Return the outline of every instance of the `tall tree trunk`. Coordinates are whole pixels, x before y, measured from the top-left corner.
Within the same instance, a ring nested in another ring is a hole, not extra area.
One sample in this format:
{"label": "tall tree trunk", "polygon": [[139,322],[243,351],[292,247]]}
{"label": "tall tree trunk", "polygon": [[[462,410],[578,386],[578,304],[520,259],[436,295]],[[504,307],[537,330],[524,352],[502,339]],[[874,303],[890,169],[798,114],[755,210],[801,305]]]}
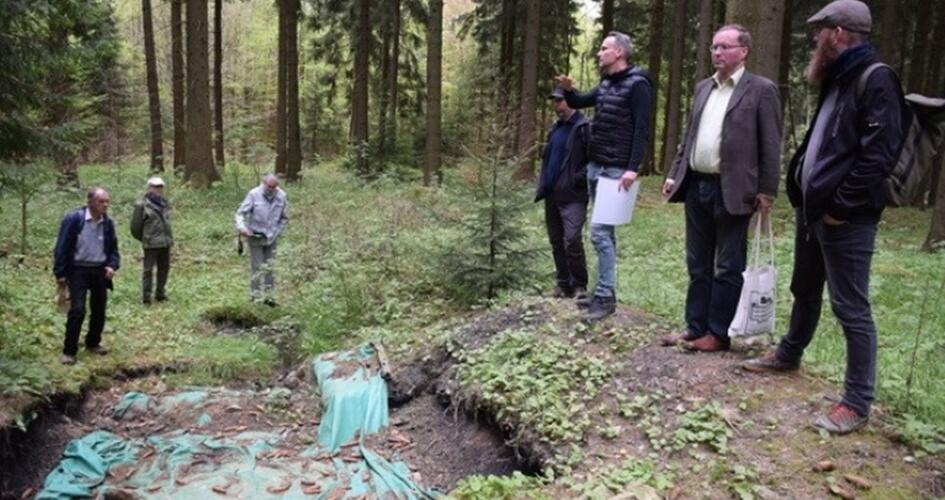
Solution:
{"label": "tall tree trunk", "polygon": [[945,54],[945,3],[939,1],[935,17],[935,26],[931,41],[932,45],[930,51],[929,64],[926,83],[924,87],[924,93],[927,95],[940,97],[945,96],[945,84],[941,83],[943,68],[943,59],[940,55]]}
{"label": "tall tree trunk", "polygon": [[209,33],[207,0],[187,0],[186,20],[187,76],[186,147],[185,180],[195,187],[202,188],[209,187],[212,182],[220,178],[214,166],[211,151],[211,133],[212,129],[210,109],[209,80]]}
{"label": "tall tree trunk", "polygon": [[223,122],[223,94],[222,71],[223,52],[222,49],[222,8],[223,0],[215,0],[214,8],[214,101],[215,158],[215,164],[219,167],[221,171],[225,168],[224,147]]}
{"label": "tall tree trunk", "polygon": [[879,19],[878,34],[877,38],[880,55],[886,61],[895,61],[895,34],[897,30],[897,24],[902,24],[901,17],[897,12],[899,0],[879,0],[877,3],[881,5],[880,11],[882,15]]}
{"label": "tall tree trunk", "polygon": [[[500,75],[500,84],[496,89],[498,96],[497,118],[496,122],[502,130],[510,128],[510,117],[514,115],[512,111],[515,106],[513,87],[513,80],[516,73],[516,62],[514,62],[516,25],[515,21],[517,0],[502,0],[502,12],[500,54],[498,70]],[[507,134],[512,137],[510,149],[514,150],[515,135]]]}
{"label": "tall tree trunk", "polygon": [[185,88],[184,59],[183,42],[182,7],[183,0],[171,0],[171,41],[173,112],[174,140],[174,151],[173,164],[175,171],[180,171],[185,164],[186,152]]}
{"label": "tall tree trunk", "polygon": [[539,55],[541,0],[528,0],[522,67],[522,74],[521,93],[517,140],[517,151],[520,156],[521,162],[519,166],[518,177],[525,179],[531,178],[534,173],[536,134],[536,115],[537,81]]}
{"label": "tall tree trunk", "polygon": [[935,192],[934,205],[929,231],[922,248],[926,251],[932,251],[941,250],[945,242],[945,175],[942,175],[942,169],[945,168],[945,152],[940,151],[935,157],[930,168],[934,171],[938,172],[938,177],[934,192]]}
{"label": "tall tree trunk", "polygon": [[440,176],[441,162],[441,94],[442,72],[442,34],[443,0],[429,0],[429,17],[427,31],[427,41],[426,138],[423,184],[429,187],[433,174]]}
{"label": "tall tree trunk", "polygon": [[782,117],[786,116],[785,113],[787,103],[789,99],[790,83],[791,42],[792,36],[791,31],[792,21],[794,10],[794,0],[784,0],[784,13],[782,27],[782,35],[780,53],[780,58],[779,73],[777,83],[778,83],[781,105]]}
{"label": "tall tree trunk", "polygon": [[[388,131],[386,123],[387,122],[389,105],[389,91],[388,82],[391,69],[391,32],[389,19],[384,19],[381,24],[381,58],[380,71],[381,73],[377,105],[377,140],[378,155],[383,158],[387,156],[387,135]],[[390,16],[389,7],[391,3],[386,3],[389,11],[384,14]]]}
{"label": "tall tree trunk", "polygon": [[708,51],[712,41],[714,28],[712,24],[713,8],[714,0],[699,0],[699,26],[697,43],[696,58],[697,56],[695,77],[697,80],[707,77],[711,72],[711,55]]}
{"label": "tall tree trunk", "polygon": [[286,118],[287,76],[287,36],[288,0],[277,0],[278,16],[278,26],[277,43],[278,47],[277,66],[276,126],[276,149],[275,172],[283,177],[286,173],[286,148],[287,122]]}
{"label": "tall tree trunk", "polygon": [[660,83],[663,49],[663,28],[665,8],[665,0],[652,0],[650,25],[653,29],[653,34],[649,41],[648,54],[648,64],[653,83],[652,94],[652,99],[650,123],[650,137],[645,160],[641,170],[641,174],[648,175],[654,173],[657,160],[656,147],[656,127],[659,102]]}
{"label": "tall tree trunk", "polygon": [[361,175],[367,175],[369,171],[368,159],[365,150],[369,141],[368,118],[368,96],[369,62],[371,30],[370,17],[370,0],[357,0],[356,5],[357,10],[356,19],[356,37],[353,74],[354,78],[352,96],[351,141],[355,149],[357,169]]}
{"label": "tall tree trunk", "polygon": [[387,87],[387,93],[389,100],[389,116],[386,126],[388,130],[386,139],[388,150],[396,146],[397,141],[398,105],[398,100],[399,96],[398,89],[399,61],[400,45],[401,23],[401,4],[400,0],[389,0],[392,15],[391,38],[391,51],[389,73],[386,83]]}
{"label": "tall tree trunk", "polygon": [[150,122],[151,146],[151,157],[150,172],[163,172],[163,139],[159,93],[153,30],[151,0],[142,0],[142,12],[145,56]]}
{"label": "tall tree trunk", "polygon": [[927,62],[929,50],[929,33],[931,30],[932,2],[925,1],[918,2],[916,23],[909,67],[908,92],[923,92],[926,79]]}
{"label": "tall tree trunk", "polygon": [[301,6],[299,0],[287,0],[288,7],[287,12],[286,35],[287,63],[286,67],[287,93],[286,99],[287,137],[286,155],[287,165],[287,179],[292,182],[299,179],[301,167],[301,145],[299,115],[299,65],[298,42],[298,19]]}
{"label": "tall tree trunk", "polygon": [[673,43],[670,62],[670,69],[664,126],[663,148],[661,154],[662,172],[668,172],[675,154],[681,127],[681,115],[682,67],[685,45],[686,0],[675,0],[675,6],[673,26]]}
{"label": "tall tree trunk", "polygon": [[752,72],[763,76],[773,81],[778,81],[780,69],[780,63],[782,40],[783,18],[785,10],[785,0],[728,0],[726,14],[726,23],[737,23],[746,27],[752,35],[753,47],[747,63]]}
{"label": "tall tree trunk", "polygon": [[601,35],[600,39],[603,39],[610,32],[614,30],[614,0],[602,0],[601,5]]}

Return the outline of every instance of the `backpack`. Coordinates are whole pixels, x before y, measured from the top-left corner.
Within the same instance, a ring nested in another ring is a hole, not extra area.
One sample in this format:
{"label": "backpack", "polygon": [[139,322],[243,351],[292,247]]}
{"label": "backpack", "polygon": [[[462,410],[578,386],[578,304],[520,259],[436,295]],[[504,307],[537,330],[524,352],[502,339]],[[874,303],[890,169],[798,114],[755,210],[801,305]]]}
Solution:
{"label": "backpack", "polygon": [[[916,115],[916,103],[909,99],[915,94],[911,94],[904,99],[903,117],[904,141],[898,153],[894,164],[888,175],[884,180],[884,189],[888,206],[905,206],[922,195],[916,191],[922,189],[924,173],[929,167],[921,163],[932,159],[923,157],[919,153],[925,133],[922,124]],[[876,62],[867,67],[860,76],[856,85],[856,100],[860,101],[864,93],[867,82],[872,73],[876,70],[883,67],[891,69],[886,63]]]}

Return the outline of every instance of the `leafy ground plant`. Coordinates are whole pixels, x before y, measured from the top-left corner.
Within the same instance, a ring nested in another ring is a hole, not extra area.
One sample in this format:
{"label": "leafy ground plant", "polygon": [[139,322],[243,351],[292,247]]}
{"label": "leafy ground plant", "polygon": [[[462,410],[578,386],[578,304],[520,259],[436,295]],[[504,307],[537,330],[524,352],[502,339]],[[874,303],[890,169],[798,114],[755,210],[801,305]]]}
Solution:
{"label": "leafy ground plant", "polygon": [[485,403],[497,410],[497,419],[512,417],[520,427],[533,428],[543,442],[554,443],[580,440],[590,423],[584,411],[587,403],[597,395],[607,376],[608,371],[601,360],[580,354],[575,347],[556,340],[542,339],[533,332],[521,330],[505,333],[481,350],[465,357],[459,369],[459,375],[464,384],[478,388]]}

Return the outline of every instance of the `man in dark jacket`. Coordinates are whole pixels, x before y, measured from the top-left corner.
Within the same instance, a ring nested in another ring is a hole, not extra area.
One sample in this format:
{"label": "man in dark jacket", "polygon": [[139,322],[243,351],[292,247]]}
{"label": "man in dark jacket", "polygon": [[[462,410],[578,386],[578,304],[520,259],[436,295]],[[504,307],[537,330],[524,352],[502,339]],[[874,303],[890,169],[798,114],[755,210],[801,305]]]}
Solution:
{"label": "man in dark jacket", "polygon": [[[575,93],[570,76],[560,75],[555,80],[564,89],[568,105],[573,108],[596,107],[591,126],[591,140],[588,152],[589,162],[587,173],[589,193],[594,196],[599,176],[620,181],[618,189],[628,190],[635,180],[647,146],[651,105],[651,82],[646,71],[629,65],[633,47],[629,35],[611,31],[603,41],[597,55],[603,77],[599,85],[585,94]],[[598,257],[598,278],[593,297],[577,303],[589,309],[583,318],[587,321],[597,321],[615,312],[616,260],[615,226],[591,223],[590,236]]]}
{"label": "man in dark jacket", "polygon": [[685,317],[688,329],[680,336],[663,339],[664,346],[682,342],[688,349],[709,352],[729,349],[728,329],[735,314],[743,283],[742,273],[746,265],[746,243],[749,220],[756,210],[767,212],[776,194],[780,171],[781,145],[781,115],[777,87],[769,80],[746,70],[745,63],[751,49],[751,35],[741,25],[726,25],[714,34],[711,52],[716,73],[696,85],[693,108],[686,134],[663,187],[663,193],[670,202],[685,202],[686,258],[690,279],[686,298]]}
{"label": "man in dark jacket", "polygon": [[143,250],[142,302],[148,306],[151,302],[153,270],[157,267],[157,278],[154,290],[154,299],[159,302],[166,300],[166,287],[170,264],[170,251],[173,241],[170,219],[170,207],[164,192],[165,182],[159,177],[154,176],[147,180],[147,193],[136,203],[130,225],[130,230],[133,237],[141,242]]}
{"label": "man in dark jacket", "polygon": [[874,48],[867,42],[872,23],[869,8],[858,0],[838,0],[829,4],[807,20],[815,29],[816,48],[806,71],[808,80],[820,89],[819,106],[803,142],[790,163],[787,178],[787,194],[796,211],[795,265],[791,285],[794,300],[788,331],[776,350],[742,365],[748,371],[790,371],[798,369],[804,351],[816,330],[821,311],[823,286],[826,280],[833,310],[846,337],[847,360],[843,399],[814,421],[815,425],[833,433],[846,434],[866,425],[874,396],[877,350],[877,335],[868,298],[870,265],[879,218],[886,203],[882,182],[892,169],[904,139],[903,124],[908,117],[897,75],[887,66],[876,67],[862,83],[861,75],[879,59]]}
{"label": "man in dark jacket", "polygon": [[556,272],[556,287],[552,295],[559,298],[585,297],[588,278],[582,239],[582,230],[585,222],[588,198],[586,180],[586,151],[589,123],[581,113],[569,107],[564,98],[564,91],[556,86],[550,96],[558,119],[549,131],[534,201],[544,200],[545,220],[549,239],[551,244]]}
{"label": "man in dark jacket", "polygon": [[81,327],[84,320],[86,296],[89,295],[89,306],[91,313],[88,332],[85,341],[86,351],[103,356],[108,352],[101,344],[101,335],[104,328],[108,289],[112,287],[112,279],[121,264],[114,224],[106,214],[110,200],[108,192],[102,188],[92,188],[87,194],[87,206],[67,213],[62,221],[54,252],[54,274],[59,284],[68,286],[70,297],[70,308],[67,315],[64,349],[60,361],[66,365],[75,364]]}

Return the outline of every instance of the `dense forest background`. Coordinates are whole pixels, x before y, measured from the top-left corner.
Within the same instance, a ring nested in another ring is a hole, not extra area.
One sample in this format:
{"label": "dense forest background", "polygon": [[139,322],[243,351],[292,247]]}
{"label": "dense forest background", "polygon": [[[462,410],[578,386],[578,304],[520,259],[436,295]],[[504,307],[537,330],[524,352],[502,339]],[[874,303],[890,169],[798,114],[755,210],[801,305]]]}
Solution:
{"label": "dense forest background", "polygon": [[[385,172],[432,182],[446,158],[461,157],[490,143],[493,135],[502,135],[506,151],[521,153],[520,175],[531,177],[545,129],[553,117],[543,104],[554,74],[571,73],[585,89],[598,80],[594,55],[603,33],[615,28],[630,33],[636,45],[632,63],[647,68],[658,83],[650,151],[644,170],[651,175],[664,172],[680,138],[694,83],[711,73],[707,48],[713,30],[726,22],[744,23],[754,33],[755,47],[748,67],[779,82],[785,114],[785,150],[794,149],[817,101],[802,75],[812,43],[804,20],[824,3],[811,0],[450,0],[393,0],[375,3],[368,0],[2,0],[6,14],[0,22],[0,107],[0,160],[20,165],[42,160],[58,169],[61,182],[75,182],[75,168],[85,162],[109,162],[150,152],[152,170],[175,169],[193,186],[207,185],[224,173],[227,160],[251,164],[297,178],[304,160],[344,156],[360,174],[371,179]],[[873,0],[874,41],[886,61],[898,70],[907,91],[940,96],[945,88],[945,60],[935,56],[945,50],[945,1]]]}

